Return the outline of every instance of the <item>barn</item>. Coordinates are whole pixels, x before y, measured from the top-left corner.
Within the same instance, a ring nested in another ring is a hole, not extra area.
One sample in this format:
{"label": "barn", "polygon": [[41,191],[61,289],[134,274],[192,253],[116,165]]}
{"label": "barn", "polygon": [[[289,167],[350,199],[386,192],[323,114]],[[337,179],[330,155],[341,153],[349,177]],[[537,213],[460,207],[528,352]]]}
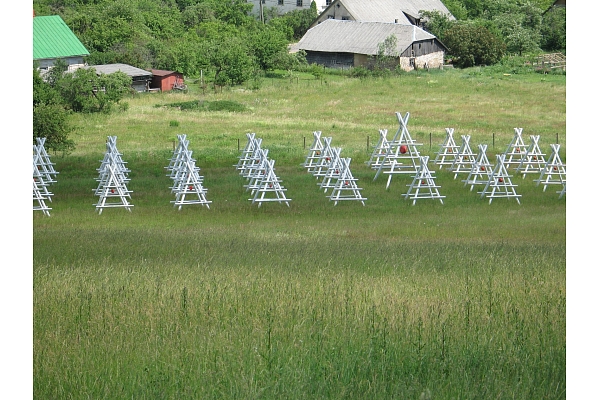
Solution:
{"label": "barn", "polygon": [[419,68],[442,68],[446,48],[435,36],[414,25],[390,23],[348,21],[329,19],[309,29],[300,41],[292,47],[291,51],[305,50],[308,64],[316,64],[334,68],[340,68],[359,67],[372,68],[379,51],[379,45],[392,35],[396,37],[396,47],[393,54],[399,67],[407,71]]}
{"label": "barn", "polygon": [[152,89],[159,89],[163,92],[172,90],[176,84],[182,84],[184,80],[183,74],[175,71],[169,71],[163,70],[154,69],[150,70],[152,75],[151,86]]}

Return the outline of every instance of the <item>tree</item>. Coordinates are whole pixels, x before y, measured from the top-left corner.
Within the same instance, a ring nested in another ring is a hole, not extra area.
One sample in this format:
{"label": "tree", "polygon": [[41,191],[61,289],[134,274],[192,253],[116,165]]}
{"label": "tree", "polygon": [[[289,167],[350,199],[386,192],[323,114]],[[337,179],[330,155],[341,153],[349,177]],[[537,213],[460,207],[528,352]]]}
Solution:
{"label": "tree", "polygon": [[446,14],[444,14],[436,10],[432,11],[420,10],[421,15],[426,18],[426,22],[424,28],[426,30],[435,36],[441,41],[443,42],[444,37],[445,33],[453,24],[453,23]]}
{"label": "tree", "polygon": [[120,71],[108,74],[97,75],[94,68],[87,69],[81,68],[72,73],[65,74],[63,78],[58,82],[57,87],[66,106],[76,112],[107,112],[111,110],[113,104],[117,103],[122,99],[125,94],[131,90],[132,78]]}
{"label": "tree", "polygon": [[397,36],[390,34],[384,41],[378,44],[378,48],[377,55],[375,61],[375,65],[376,69],[381,70],[388,69],[396,65],[396,60],[399,56],[397,48]]}
{"label": "tree", "polygon": [[540,44],[541,48],[547,51],[562,51],[566,49],[566,9],[562,7],[555,7],[546,12],[543,16],[543,22],[540,31],[541,37]]}
{"label": "tree", "polygon": [[68,153],[75,148],[73,140],[69,139],[69,134],[73,131],[73,127],[68,122],[68,113],[60,104],[40,104],[33,108],[33,139],[35,144],[35,138],[46,138],[45,147],[50,150],[61,151]]}
{"label": "tree", "polygon": [[219,39],[214,39],[207,42],[203,43],[201,51],[201,66],[212,69],[215,73],[214,82],[219,85],[234,84],[241,84],[250,78],[255,69],[255,65],[247,47],[243,40],[234,36],[224,36]]}
{"label": "tree", "polygon": [[504,56],[506,49],[506,45],[483,26],[472,24],[464,24],[458,23],[446,31],[445,38],[445,43],[451,55],[455,57],[454,64],[459,67],[469,67],[477,65],[491,65],[497,63]]}
{"label": "tree", "polygon": [[268,25],[258,25],[254,31],[248,33],[247,38],[247,42],[255,58],[257,65],[264,70],[271,70],[275,68],[275,60],[279,57],[282,52],[287,52],[287,41],[284,33]]}
{"label": "tree", "polygon": [[68,152],[74,149],[74,142],[69,139],[69,134],[73,131],[73,127],[68,124],[68,111],[61,105],[59,93],[47,82],[42,79],[37,68],[33,68],[33,140],[35,144],[35,138],[46,138],[45,147],[50,150]]}

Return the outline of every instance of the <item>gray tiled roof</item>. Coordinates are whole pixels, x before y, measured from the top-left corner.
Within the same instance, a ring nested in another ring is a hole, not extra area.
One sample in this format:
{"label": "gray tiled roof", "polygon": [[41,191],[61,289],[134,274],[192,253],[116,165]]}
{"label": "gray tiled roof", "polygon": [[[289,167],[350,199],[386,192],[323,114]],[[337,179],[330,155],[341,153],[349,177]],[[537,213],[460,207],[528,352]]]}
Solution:
{"label": "gray tiled roof", "polygon": [[135,67],[125,64],[119,64],[91,65],[83,68],[94,68],[97,73],[109,74],[117,71],[121,71],[129,76],[133,77],[146,76],[151,77],[152,73],[148,71]]}
{"label": "gray tiled roof", "polygon": [[[397,19],[400,24],[408,22],[403,13],[409,14],[414,17],[419,17],[419,10],[434,11],[436,10],[448,15],[452,21],[455,19],[445,5],[439,0],[343,0],[333,1],[330,7],[336,7],[337,3],[341,3],[348,11],[356,21],[375,22],[393,22]],[[325,15],[327,10],[324,10]]]}
{"label": "gray tiled roof", "polygon": [[378,51],[378,44],[383,42],[388,37],[393,34],[397,37],[397,51],[399,55],[415,41],[435,39],[435,36],[414,25],[409,25],[389,23],[373,22],[345,21],[331,19],[323,22],[308,30],[304,36],[293,48],[309,51],[334,52],[340,52],[371,55],[376,55]]}

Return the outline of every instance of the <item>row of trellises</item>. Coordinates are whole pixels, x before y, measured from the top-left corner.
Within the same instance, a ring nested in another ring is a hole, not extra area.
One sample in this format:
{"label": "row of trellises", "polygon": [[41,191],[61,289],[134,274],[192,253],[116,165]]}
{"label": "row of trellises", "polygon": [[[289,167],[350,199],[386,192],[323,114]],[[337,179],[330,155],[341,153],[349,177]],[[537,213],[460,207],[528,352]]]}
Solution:
{"label": "row of trellises", "polygon": [[[462,174],[468,175],[463,181],[472,190],[474,186],[480,185],[484,188],[478,192],[482,198],[487,197],[491,201],[496,197],[515,198],[520,204],[515,188],[518,186],[511,181],[510,169],[524,177],[531,175],[537,176],[536,183],[543,186],[544,192],[549,185],[556,185],[561,189],[557,192],[562,199],[566,192],[566,166],[559,157],[560,144],[551,144],[551,155],[546,159],[546,154],[542,152],[539,146],[540,135],[530,135],[530,144],[525,144],[522,135],[522,128],[515,128],[513,138],[503,153],[496,156],[496,164],[490,163],[486,154],[487,145],[479,144],[477,154],[471,149],[469,135],[461,135],[461,144],[457,145],[453,137],[454,128],[446,128],[446,138],[440,146],[433,163],[441,168],[445,166],[453,173],[455,179]],[[408,128],[409,112],[404,117],[399,113],[395,113],[400,125],[392,140],[387,140],[387,130],[380,130],[380,138],[367,162],[376,172],[374,180],[381,175],[388,175],[386,189],[390,185],[392,177],[396,175],[410,175],[413,180],[405,197],[414,199],[421,198],[442,198],[437,191],[438,186],[433,183],[433,174],[427,166],[429,159],[420,155],[418,147],[422,145],[411,138]],[[422,189],[429,193],[421,194]]]}

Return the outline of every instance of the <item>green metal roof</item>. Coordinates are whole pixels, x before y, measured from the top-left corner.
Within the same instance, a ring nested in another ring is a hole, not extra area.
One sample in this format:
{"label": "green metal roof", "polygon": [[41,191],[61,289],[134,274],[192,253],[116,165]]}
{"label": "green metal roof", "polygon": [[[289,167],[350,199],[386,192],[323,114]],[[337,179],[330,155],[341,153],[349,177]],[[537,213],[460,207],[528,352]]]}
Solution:
{"label": "green metal roof", "polygon": [[85,56],[90,55],[88,51],[62,19],[60,16],[39,16],[33,18],[33,60],[44,59],[61,58],[75,56]]}

